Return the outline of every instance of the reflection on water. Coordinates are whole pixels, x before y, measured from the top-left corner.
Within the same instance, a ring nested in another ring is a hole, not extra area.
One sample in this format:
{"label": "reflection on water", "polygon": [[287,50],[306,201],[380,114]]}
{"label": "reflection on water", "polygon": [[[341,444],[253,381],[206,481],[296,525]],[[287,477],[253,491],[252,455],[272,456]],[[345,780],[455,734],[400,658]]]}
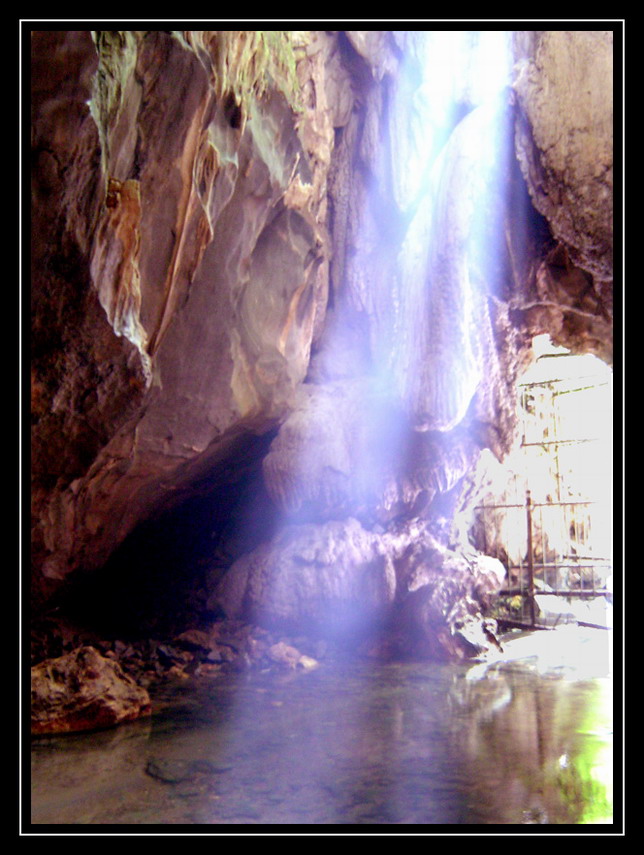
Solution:
{"label": "reflection on water", "polygon": [[[41,738],[32,745],[32,822],[39,824],[533,824],[612,823],[612,688],[605,655],[608,633],[595,630],[578,631],[568,662],[560,662],[561,633],[538,633],[509,642],[506,661],[470,667],[429,664],[346,664],[285,676],[269,673],[229,677],[204,685],[167,686],[158,692],[153,719],[94,734]],[[559,652],[548,664],[548,647]],[[541,659],[535,655],[534,643],[541,645]],[[586,658],[594,651],[592,672]]]}

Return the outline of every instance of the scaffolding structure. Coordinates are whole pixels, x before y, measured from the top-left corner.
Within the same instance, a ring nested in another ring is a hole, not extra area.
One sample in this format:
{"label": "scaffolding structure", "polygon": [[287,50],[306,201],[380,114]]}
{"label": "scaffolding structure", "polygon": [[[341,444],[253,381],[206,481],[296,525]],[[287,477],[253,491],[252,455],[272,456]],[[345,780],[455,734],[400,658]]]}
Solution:
{"label": "scaffolding structure", "polygon": [[[589,404],[598,405],[597,391],[605,393],[610,381],[591,378],[567,377],[563,376],[524,383],[519,388],[519,402],[522,419],[521,472],[513,472],[513,500],[485,502],[475,509],[485,541],[487,531],[496,534],[496,543],[481,543],[484,552],[499,555],[499,539],[506,542],[503,557],[507,573],[505,586],[500,595],[521,603],[520,616],[515,622],[508,617],[505,623],[535,627],[549,625],[542,615],[551,611],[544,603],[551,603],[554,614],[565,615],[566,603],[602,597],[612,599],[611,496],[606,494],[606,480],[593,482],[594,473],[607,454],[606,435],[597,430],[598,420]],[[570,435],[570,413],[580,415],[574,435]]]}

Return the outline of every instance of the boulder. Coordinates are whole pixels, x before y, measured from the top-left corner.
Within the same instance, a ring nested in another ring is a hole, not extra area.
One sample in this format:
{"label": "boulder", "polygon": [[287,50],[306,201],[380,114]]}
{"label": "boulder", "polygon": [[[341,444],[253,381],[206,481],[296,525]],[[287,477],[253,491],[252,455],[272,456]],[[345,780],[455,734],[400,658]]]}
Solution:
{"label": "boulder", "polygon": [[31,668],[31,731],[33,735],[92,730],[104,728],[150,715],[151,707],[149,693],[123,672],[118,663],[102,656],[92,646],[83,646],[59,658],[46,660]]}
{"label": "boulder", "polygon": [[505,569],[501,562],[486,556],[475,554],[466,556],[443,548],[438,544],[427,540],[412,545],[399,563],[399,584],[398,607],[394,622],[397,635],[405,652],[414,656],[439,660],[457,660],[483,657],[500,644],[496,636],[496,622],[483,616],[483,608],[487,595],[499,590],[505,575]]}
{"label": "boulder", "polygon": [[482,615],[487,597],[499,590],[506,572],[500,561],[474,552],[466,556],[445,548],[420,526],[401,527],[397,533],[369,531],[353,518],[319,524],[285,525],[275,538],[235,562],[222,580],[215,584],[208,606],[223,609],[227,616],[351,643],[362,638],[391,636],[392,642],[406,656],[437,659],[458,659],[479,657],[498,644],[495,623]]}
{"label": "boulder", "polygon": [[371,627],[384,616],[394,599],[396,584],[392,547],[383,537],[364,529],[356,519],[334,520],[321,524],[285,525],[275,538],[236,561],[215,588],[208,602],[209,608],[220,607],[229,618],[247,619],[267,626],[277,626],[330,637],[351,637]]}

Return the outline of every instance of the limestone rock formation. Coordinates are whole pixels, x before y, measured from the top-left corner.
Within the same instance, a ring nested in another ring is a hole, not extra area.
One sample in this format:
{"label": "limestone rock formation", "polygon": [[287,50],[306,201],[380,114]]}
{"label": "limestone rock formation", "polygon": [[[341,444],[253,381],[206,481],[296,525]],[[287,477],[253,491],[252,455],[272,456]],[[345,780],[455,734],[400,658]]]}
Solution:
{"label": "limestone rock formation", "polygon": [[235,562],[220,582],[215,575],[210,606],[221,608],[229,619],[240,619],[297,632],[307,632],[354,643],[375,636],[390,640],[400,653],[436,658],[462,658],[482,655],[497,643],[494,622],[485,620],[481,612],[487,597],[499,589],[506,571],[499,561],[472,552],[467,558],[444,548],[427,531],[417,525],[408,525],[383,533],[365,530],[356,519],[284,526],[277,537]]}
{"label": "limestone rock formation", "polygon": [[235,33],[35,33],[31,36],[34,68],[33,133],[34,142],[33,357],[33,417],[34,579],[37,591],[62,580],[72,569],[98,567],[135,524],[165,500],[174,500],[184,486],[225,459],[241,432],[264,431],[287,411],[288,396],[306,374],[311,343],[326,302],[325,177],[333,141],[334,89],[316,55],[332,52],[333,38],[322,35],[298,45],[287,34]]}
{"label": "limestone rock formation", "polygon": [[150,699],[146,690],[136,684],[134,680],[123,672],[118,663],[102,656],[92,646],[85,646],[58,658],[46,660],[33,667],[31,673],[31,732],[35,735],[100,729],[149,715],[151,711]]}
{"label": "limestone rock formation", "polygon": [[416,432],[398,402],[372,382],[363,378],[322,384],[302,384],[294,401],[292,411],[283,423],[263,462],[263,471],[268,493],[283,513],[292,518],[337,518],[354,515],[366,522],[386,523],[399,517],[416,515],[439,494],[449,492],[470,468],[477,454],[477,445],[468,432],[455,430],[447,434]]}
{"label": "limestone rock formation", "polygon": [[498,560],[470,552],[467,556],[442,548],[435,543],[421,541],[412,544],[400,563],[401,589],[399,595],[400,607],[396,617],[397,632],[403,648],[413,653],[432,659],[464,659],[484,656],[499,645],[495,621],[484,618],[482,612],[487,597],[497,592],[503,583],[505,568]]}
{"label": "limestone rock formation", "polygon": [[597,31],[556,31],[535,33],[533,44],[520,60],[519,75],[513,86],[525,119],[518,124],[518,155],[535,205],[547,218],[556,239],[565,243],[570,249],[573,261],[603,283],[612,281],[613,224],[612,219],[613,169],[613,33]]}
{"label": "limestone rock formation", "polygon": [[350,638],[375,622],[382,621],[394,599],[396,586],[395,571],[390,548],[386,540],[364,529],[354,518],[340,521],[331,521],[323,525],[313,524],[285,526],[273,541],[264,544],[235,562],[213,592],[209,605],[221,607],[229,618],[240,618],[266,624],[314,631],[318,634]]}
{"label": "limestone rock formation", "polygon": [[594,352],[607,362],[612,360],[613,199],[613,33],[605,31],[558,31],[521,34],[516,38],[518,73],[513,87],[518,99],[519,115],[516,127],[516,151],[534,206],[547,220],[558,245],[542,269],[539,299],[543,311],[549,314],[548,329],[553,339],[577,352]]}
{"label": "limestone rock formation", "polygon": [[[450,88],[438,71],[484,48],[489,34],[465,32],[33,31],[32,46],[32,586],[34,603],[44,606],[69,581],[102,568],[135,527],[199,493],[237,513],[241,502],[220,498],[256,470],[283,528],[244,557],[225,549],[222,521],[211,525],[210,588],[218,587],[224,553],[238,562],[221,584],[234,615],[266,608],[283,618],[329,622],[336,596],[383,614],[402,596],[412,598],[411,622],[448,626],[445,644],[454,655],[480,643],[463,641],[473,624],[486,636],[466,565],[441,559],[417,593],[400,585],[399,526],[427,526],[448,549],[451,507],[460,482],[486,448],[502,459],[515,439],[515,380],[527,362],[532,335],[547,332],[562,345],[612,358],[612,36],[610,32],[516,33],[503,85],[489,101],[472,61]],[[436,601],[448,590],[449,609]]]}

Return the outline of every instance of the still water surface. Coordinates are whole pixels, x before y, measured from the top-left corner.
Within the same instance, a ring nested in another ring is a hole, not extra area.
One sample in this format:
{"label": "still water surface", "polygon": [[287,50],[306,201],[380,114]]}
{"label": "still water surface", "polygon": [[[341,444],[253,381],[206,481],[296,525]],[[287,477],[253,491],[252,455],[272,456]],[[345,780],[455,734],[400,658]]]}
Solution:
{"label": "still water surface", "polygon": [[40,824],[142,825],[409,824],[419,825],[580,824],[612,822],[612,694],[607,631],[568,629],[514,638],[507,645],[504,660],[489,665],[386,664],[346,663],[288,675],[250,674],[224,677],[205,684],[181,683],[157,689],[153,718],[97,733],[40,738],[32,743],[32,823]]}

